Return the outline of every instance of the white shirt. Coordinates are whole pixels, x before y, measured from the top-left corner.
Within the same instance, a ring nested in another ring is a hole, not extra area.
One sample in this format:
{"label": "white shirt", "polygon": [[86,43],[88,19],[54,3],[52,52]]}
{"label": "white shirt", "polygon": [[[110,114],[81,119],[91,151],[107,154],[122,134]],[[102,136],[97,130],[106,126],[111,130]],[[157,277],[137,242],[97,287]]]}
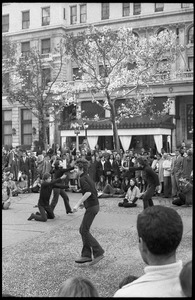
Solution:
{"label": "white shirt", "polygon": [[171,264],[156,266],[148,266],[144,268],[145,274],[129,284],[125,285],[114,294],[114,297],[172,297],[183,297],[183,295],[179,279],[179,275],[181,271],[182,267],[182,260]]}
{"label": "white shirt", "polygon": [[164,177],[171,176],[171,160],[165,159],[167,160],[164,160],[162,165],[163,169],[163,175]]}

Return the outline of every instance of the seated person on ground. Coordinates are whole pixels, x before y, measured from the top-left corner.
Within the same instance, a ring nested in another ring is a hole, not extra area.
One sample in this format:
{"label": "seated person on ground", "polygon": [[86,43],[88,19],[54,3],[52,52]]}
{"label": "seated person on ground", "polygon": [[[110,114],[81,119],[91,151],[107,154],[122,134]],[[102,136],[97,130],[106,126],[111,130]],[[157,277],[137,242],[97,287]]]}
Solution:
{"label": "seated person on ground", "polygon": [[22,194],[28,192],[28,186],[27,175],[24,174],[23,173],[19,179],[18,183],[17,184],[18,192],[20,195],[20,193]]}
{"label": "seated person on ground", "polygon": [[4,172],[2,180],[2,209],[6,209],[5,210],[9,208],[11,203],[10,198],[10,188],[8,187],[8,183],[9,177]]}
{"label": "seated person on ground", "polygon": [[136,180],[135,178],[131,178],[130,181],[130,186],[123,201],[124,202],[120,202],[119,201],[118,206],[123,207],[134,207],[138,205],[135,203],[141,195],[139,188],[136,185]]}
{"label": "seated person on ground", "polygon": [[193,188],[193,184],[191,183],[189,178],[180,178],[179,181],[179,189],[178,198],[173,200],[172,203],[173,204],[179,206],[185,205],[187,206],[192,205]]}
{"label": "seated person on ground", "polygon": [[40,192],[41,184],[42,180],[40,179],[40,175],[38,174],[36,179],[33,184],[30,188],[31,188],[31,192],[35,193],[39,193]]}

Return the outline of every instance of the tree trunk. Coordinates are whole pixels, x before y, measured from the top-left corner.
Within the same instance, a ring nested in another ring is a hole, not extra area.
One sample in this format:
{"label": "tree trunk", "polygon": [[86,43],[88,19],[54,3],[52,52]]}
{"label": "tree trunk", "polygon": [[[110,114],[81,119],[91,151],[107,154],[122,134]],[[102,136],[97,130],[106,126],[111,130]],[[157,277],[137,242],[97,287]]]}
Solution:
{"label": "tree trunk", "polygon": [[44,117],[42,112],[39,119],[39,143],[41,147],[42,150],[46,150],[47,149],[46,134],[46,129]]}
{"label": "tree trunk", "polygon": [[111,121],[113,126],[112,130],[113,128],[113,133],[114,149],[116,149],[119,153],[120,147],[118,132],[116,120],[116,112],[115,107],[113,102],[112,104],[110,100],[109,102],[111,109]]}

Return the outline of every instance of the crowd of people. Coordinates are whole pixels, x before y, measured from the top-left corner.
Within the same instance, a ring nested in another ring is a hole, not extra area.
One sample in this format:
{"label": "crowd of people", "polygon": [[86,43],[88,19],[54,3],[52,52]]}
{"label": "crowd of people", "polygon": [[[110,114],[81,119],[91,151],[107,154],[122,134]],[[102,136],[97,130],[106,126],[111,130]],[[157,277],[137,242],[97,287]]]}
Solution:
{"label": "crowd of people", "polygon": [[[192,286],[190,262],[183,266],[181,261],[177,261],[176,256],[177,249],[181,241],[183,233],[183,224],[181,216],[172,208],[160,205],[153,205],[152,197],[155,193],[166,198],[172,198],[172,203],[176,205],[192,205],[193,173],[193,149],[184,149],[183,145],[180,149],[176,149],[174,154],[166,153],[163,149],[154,156],[143,149],[139,154],[132,149],[122,152],[95,149],[91,150],[85,142],[79,151],[75,151],[74,143],[72,149],[56,147],[38,153],[23,151],[18,146],[7,152],[3,149],[3,162],[2,209],[8,209],[10,204],[10,196],[16,196],[20,193],[26,193],[39,192],[38,204],[39,212],[31,214],[28,220],[45,221],[55,218],[54,211],[60,194],[62,196],[67,214],[76,212],[80,208],[86,208],[79,230],[82,240],[83,246],[81,250],[81,256],[74,261],[78,264],[95,264],[104,258],[104,249],[90,232],[90,228],[95,217],[99,211],[99,197],[113,197],[124,198],[118,203],[118,207],[135,207],[138,199],[143,198],[143,210],[137,217],[137,231],[139,243],[138,247],[143,260],[147,265],[144,270],[145,274],[137,278],[134,274],[130,274],[121,281],[117,290],[113,296],[118,297],[179,297],[191,295]],[[85,278],[68,278],[60,288],[57,297],[98,297],[98,291],[93,283]],[[66,191],[80,192],[82,195],[76,205],[71,209]],[[53,199],[49,201],[53,189]]]}
{"label": "crowd of people", "polygon": [[[139,153],[132,149],[125,151],[100,150],[98,146],[91,150],[85,139],[78,152],[74,143],[68,148],[65,142],[62,148],[58,144],[45,150],[35,152],[23,150],[20,146],[12,147],[8,150],[2,149],[3,192],[3,202],[2,206],[6,209],[10,203],[10,196],[16,196],[21,193],[26,193],[39,192],[44,173],[50,173],[53,180],[55,177],[56,165],[60,160],[63,168],[69,168],[74,167],[75,163],[78,158],[86,158],[89,162],[89,174],[94,182],[100,198],[113,197],[118,197],[124,200],[117,205],[125,207],[135,207],[137,199],[142,198],[147,189],[148,183],[148,178],[143,166],[143,164],[141,169],[139,162],[140,158],[157,174],[159,182],[154,186],[156,196],[161,196],[165,198],[172,198],[172,203],[176,205],[190,205],[192,201],[193,173],[193,144],[188,150],[183,142],[180,148],[175,150],[174,153],[168,153],[162,148],[160,153],[152,154],[152,151],[146,151],[143,147]],[[79,177],[73,168],[67,175],[64,183],[66,191],[80,192]],[[59,194],[59,190],[55,194],[53,204],[55,207]],[[61,188],[60,192],[63,199],[67,198]],[[153,193],[153,190],[149,196],[149,203]],[[150,203],[144,206],[151,205]],[[135,196],[135,189],[137,191]]]}

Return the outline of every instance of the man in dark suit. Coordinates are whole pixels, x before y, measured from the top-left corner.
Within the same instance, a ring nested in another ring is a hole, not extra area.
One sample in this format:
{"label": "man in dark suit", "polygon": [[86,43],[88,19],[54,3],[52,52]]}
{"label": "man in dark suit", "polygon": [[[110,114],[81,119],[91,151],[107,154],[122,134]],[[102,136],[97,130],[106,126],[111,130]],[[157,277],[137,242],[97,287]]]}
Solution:
{"label": "man in dark suit", "polygon": [[28,156],[27,155],[26,151],[24,149],[22,156],[19,161],[19,170],[23,173],[27,175],[28,181],[28,190],[30,187],[30,171],[31,173],[30,168],[30,160]]}

